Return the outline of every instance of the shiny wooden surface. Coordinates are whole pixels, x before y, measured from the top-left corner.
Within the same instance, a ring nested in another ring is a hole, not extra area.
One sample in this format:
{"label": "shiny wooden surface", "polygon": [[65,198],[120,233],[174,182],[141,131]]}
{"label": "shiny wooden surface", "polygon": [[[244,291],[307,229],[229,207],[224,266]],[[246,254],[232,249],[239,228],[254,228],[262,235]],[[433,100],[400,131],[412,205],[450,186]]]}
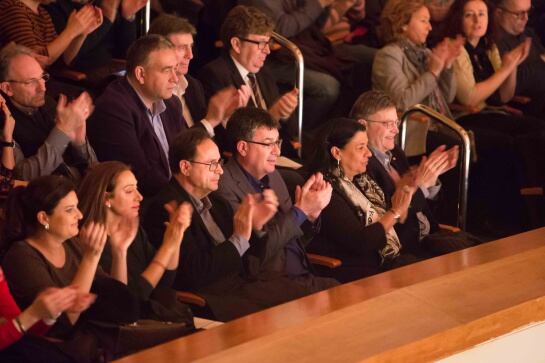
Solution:
{"label": "shiny wooden surface", "polygon": [[426,339],[477,321],[545,295],[545,227],[532,231],[426,261],[344,285],[251,315],[210,330],[179,339],[125,358],[119,362],[157,362],[170,360],[184,362],[204,358],[208,361],[228,361],[235,358],[239,361],[330,361],[338,356],[341,361],[372,359]]}

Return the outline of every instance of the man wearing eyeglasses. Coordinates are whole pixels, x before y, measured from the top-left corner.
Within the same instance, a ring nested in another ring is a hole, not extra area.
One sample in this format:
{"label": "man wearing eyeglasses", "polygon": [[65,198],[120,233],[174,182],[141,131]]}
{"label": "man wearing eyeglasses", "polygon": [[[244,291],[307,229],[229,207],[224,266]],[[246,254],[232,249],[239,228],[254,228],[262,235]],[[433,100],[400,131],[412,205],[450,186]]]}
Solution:
{"label": "man wearing eyeglasses", "polygon": [[252,272],[243,265],[256,266],[260,264],[249,251],[255,246],[249,246],[252,234],[259,233],[276,212],[278,207],[278,201],[274,192],[270,189],[259,196],[250,193],[245,196],[235,212],[228,202],[214,192],[218,189],[219,180],[223,172],[222,159],[218,148],[207,133],[202,128],[194,128],[180,133],[171,144],[169,160],[173,176],[169,183],[152,199],[144,214],[143,223],[152,243],[161,244],[168,215],[162,206],[170,201],[191,203],[194,210],[190,227],[184,233],[180,255],[180,262],[174,287],[179,290],[189,290],[205,298],[207,305],[216,320],[227,321],[304,295],[306,291],[287,278],[276,274],[263,274],[260,268]]}
{"label": "man wearing eyeglasses", "polygon": [[531,98],[532,102],[522,109],[527,112],[538,117],[542,116],[545,109],[543,104],[542,99],[545,94],[545,49],[533,29],[528,26],[529,15],[532,5],[531,0],[498,0],[495,12],[495,18],[498,30],[498,34],[496,42],[499,49],[502,55],[516,47],[529,36],[532,40],[530,52],[525,61],[518,66],[516,89],[515,94],[519,96],[527,96]]}
{"label": "man wearing eyeglasses", "polygon": [[96,161],[96,155],[86,139],[86,121],[93,109],[92,98],[85,92],[69,103],[65,96],[61,95],[58,103],[46,95],[46,84],[49,76],[35,59],[31,50],[22,46],[11,44],[0,50],[0,89],[5,96],[9,108],[15,120],[14,140],[4,140],[0,142],[5,147],[14,147],[15,163],[14,176],[19,179],[31,180],[39,176],[54,174],[65,175],[77,183],[83,171],[92,163]]}
{"label": "man wearing eyeglasses", "polygon": [[319,226],[319,216],[330,200],[332,191],[331,185],[324,181],[321,174],[312,175],[303,185],[297,187],[293,205],[286,185],[276,167],[276,161],[280,154],[281,141],[276,123],[266,111],[256,108],[247,107],[236,110],[228,121],[227,134],[233,155],[226,164],[220,181],[219,194],[230,202],[233,208],[238,208],[248,193],[265,193],[270,189],[277,195],[279,204],[278,211],[264,227],[262,232],[253,236],[251,241],[252,253],[260,259],[260,268],[276,273],[283,273],[302,286],[308,294],[325,289],[337,284],[336,280],[314,276],[312,267],[307,259],[305,248],[302,242],[304,237],[311,237]]}
{"label": "man wearing eyeglasses", "polygon": [[396,224],[395,229],[401,241],[412,242],[403,245],[404,250],[419,254],[423,249],[419,246],[421,242],[425,248],[432,256],[450,252],[473,245],[473,241],[462,238],[454,238],[447,232],[438,235],[439,227],[432,213],[427,201],[436,198],[441,186],[438,177],[454,167],[457,163],[459,151],[457,145],[447,150],[444,146],[440,146],[427,157],[423,157],[419,166],[411,170],[406,156],[402,149],[395,144],[395,140],[398,133],[400,122],[398,118],[395,104],[388,95],[381,91],[370,91],[362,94],[355,103],[350,113],[350,117],[357,120],[366,126],[369,145],[372,155],[369,160],[366,172],[380,187],[384,193],[386,201],[390,203],[396,189],[408,184],[417,188],[412,198],[406,221]]}
{"label": "man wearing eyeglasses", "polygon": [[[255,8],[243,6],[236,6],[228,14],[221,28],[221,39],[225,51],[223,55],[203,67],[199,73],[199,78],[203,84],[208,99],[217,92],[226,87],[233,86],[238,89],[244,86],[248,87],[251,94],[248,105],[267,110],[276,121],[286,121],[297,107],[298,101],[296,88],[280,96],[278,88],[272,75],[263,68],[264,63],[271,51],[272,42],[271,37],[274,26],[273,22],[263,13]],[[289,138],[286,128],[282,127],[282,136]],[[285,146],[290,146],[288,141]]]}

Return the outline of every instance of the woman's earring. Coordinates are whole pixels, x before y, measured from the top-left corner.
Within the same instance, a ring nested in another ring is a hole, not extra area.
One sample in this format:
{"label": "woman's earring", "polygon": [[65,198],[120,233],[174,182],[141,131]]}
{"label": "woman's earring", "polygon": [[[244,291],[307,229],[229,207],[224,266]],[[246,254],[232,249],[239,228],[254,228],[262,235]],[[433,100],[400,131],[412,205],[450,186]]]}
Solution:
{"label": "woman's earring", "polygon": [[45,230],[49,230],[50,227],[48,223],[47,222],[44,226]]}
{"label": "woman's earring", "polygon": [[111,208],[111,203],[109,202],[107,202],[106,205],[107,208]]}
{"label": "woman's earring", "polygon": [[343,173],[340,163],[340,159],[336,159],[337,161],[337,175],[342,178],[343,177]]}

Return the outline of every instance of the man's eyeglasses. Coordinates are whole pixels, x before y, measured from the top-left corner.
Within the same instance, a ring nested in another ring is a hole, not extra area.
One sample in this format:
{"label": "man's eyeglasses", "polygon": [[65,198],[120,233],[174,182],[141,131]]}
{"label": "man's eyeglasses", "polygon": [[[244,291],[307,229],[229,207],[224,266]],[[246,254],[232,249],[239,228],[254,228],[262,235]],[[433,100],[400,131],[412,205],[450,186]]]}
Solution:
{"label": "man's eyeglasses", "polygon": [[243,41],[255,44],[257,44],[259,50],[263,50],[268,45],[270,50],[273,46],[274,46],[275,42],[272,38],[267,41],[258,41],[246,38],[240,38],[242,37],[238,38]]}
{"label": "man's eyeglasses", "polygon": [[23,81],[13,80],[7,80],[7,82],[14,83],[19,83],[24,85],[25,86],[35,85],[39,83],[42,79],[45,83],[46,82],[50,79],[50,75],[47,73],[43,73],[41,77],[39,78],[34,78],[27,80]]}
{"label": "man's eyeglasses", "polygon": [[532,8],[529,9],[524,11],[520,11],[518,12],[512,11],[504,7],[499,7],[501,10],[506,12],[512,15],[515,19],[520,20],[528,17],[530,12],[532,11]]}
{"label": "man's eyeglasses", "polygon": [[265,147],[269,149],[272,149],[274,145],[280,149],[283,141],[284,140],[280,139],[279,140],[271,142],[265,143],[266,142],[261,142],[249,140],[242,140],[250,143],[260,145]]}
{"label": "man's eyeglasses", "polygon": [[222,167],[223,168],[224,163],[223,159],[218,160],[220,161],[214,161],[207,163],[190,160],[188,161],[191,163],[205,165],[209,166],[209,171],[213,172],[217,171],[219,167]]}
{"label": "man's eyeglasses", "polygon": [[399,127],[401,122],[399,119],[395,120],[391,120],[381,121],[369,120],[367,119],[365,120],[366,122],[377,123],[381,124],[385,127],[389,129],[393,129],[395,127]]}

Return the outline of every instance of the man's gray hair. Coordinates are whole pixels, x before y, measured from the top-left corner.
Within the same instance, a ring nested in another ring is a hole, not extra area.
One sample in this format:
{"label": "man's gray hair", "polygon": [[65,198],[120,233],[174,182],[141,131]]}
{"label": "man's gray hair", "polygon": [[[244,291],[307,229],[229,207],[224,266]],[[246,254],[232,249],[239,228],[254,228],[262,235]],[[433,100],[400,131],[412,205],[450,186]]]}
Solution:
{"label": "man's gray hair", "polygon": [[24,55],[33,56],[33,52],[30,48],[20,45],[14,43],[10,43],[4,47],[0,51],[0,82],[5,82],[8,78],[12,60],[20,55]]}

